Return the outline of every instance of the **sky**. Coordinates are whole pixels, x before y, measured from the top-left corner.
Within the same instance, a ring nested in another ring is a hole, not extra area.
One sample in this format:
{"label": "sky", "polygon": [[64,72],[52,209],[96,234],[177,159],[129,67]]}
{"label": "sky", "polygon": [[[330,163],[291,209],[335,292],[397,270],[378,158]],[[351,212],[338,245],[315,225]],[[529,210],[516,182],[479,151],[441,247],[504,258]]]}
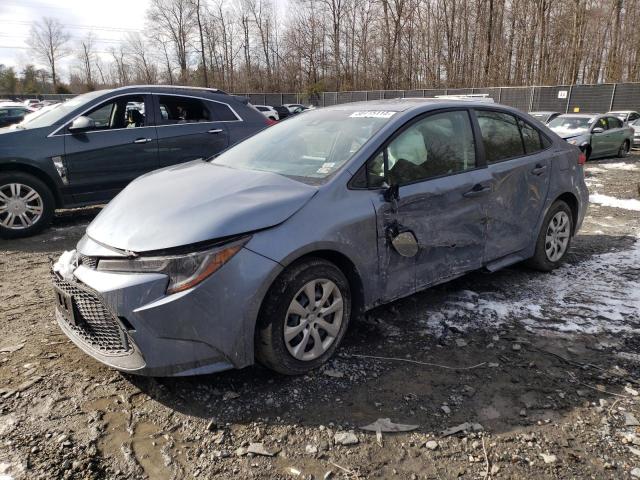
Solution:
{"label": "sky", "polygon": [[[92,31],[96,40],[96,50],[106,52],[110,47],[115,46],[130,32],[142,31],[145,23],[145,12],[150,0],[4,0],[0,0],[0,60],[0,64],[16,67],[20,71],[27,63],[45,67],[33,58],[26,43],[32,23],[46,16],[56,18],[61,22],[72,37],[70,44],[76,43]],[[78,60],[72,54],[60,63],[65,73]]]}

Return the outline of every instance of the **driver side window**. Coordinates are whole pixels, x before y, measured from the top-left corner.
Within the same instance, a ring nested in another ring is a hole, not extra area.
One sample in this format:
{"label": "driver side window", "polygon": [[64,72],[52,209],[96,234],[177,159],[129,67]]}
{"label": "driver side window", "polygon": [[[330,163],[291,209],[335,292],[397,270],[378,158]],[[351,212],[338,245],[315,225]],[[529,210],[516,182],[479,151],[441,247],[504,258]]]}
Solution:
{"label": "driver side window", "polygon": [[144,97],[135,95],[118,97],[108,101],[98,106],[84,115],[90,119],[95,123],[94,127],[86,131],[97,131],[128,128],[137,128],[146,126]]}
{"label": "driver side window", "polygon": [[608,125],[606,119],[603,117],[597,120],[594,125],[594,128],[603,128],[601,129],[606,130],[608,129]]}
{"label": "driver side window", "polygon": [[369,186],[374,188],[382,185],[385,177],[384,161],[387,166],[386,171],[388,183],[402,185],[461,172],[476,168],[475,145],[469,114],[466,110],[459,110],[430,115],[414,123],[394,138],[381,153],[369,161],[367,174]]}

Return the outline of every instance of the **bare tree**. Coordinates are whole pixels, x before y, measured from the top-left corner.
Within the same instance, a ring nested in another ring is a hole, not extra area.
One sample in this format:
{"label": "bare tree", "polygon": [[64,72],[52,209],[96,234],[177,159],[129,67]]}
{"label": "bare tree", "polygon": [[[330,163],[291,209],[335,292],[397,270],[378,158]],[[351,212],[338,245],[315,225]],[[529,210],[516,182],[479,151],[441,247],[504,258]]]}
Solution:
{"label": "bare tree", "polygon": [[80,43],[80,49],[78,52],[78,57],[82,74],[87,87],[90,91],[94,89],[93,67],[95,62],[96,55],[94,49],[94,35],[90,32]]}
{"label": "bare tree", "polygon": [[56,18],[44,17],[40,22],[36,22],[32,26],[28,43],[37,58],[47,63],[50,69],[54,91],[57,88],[58,80],[56,69],[56,65],[58,61],[68,55],[67,44],[70,38],[69,34],[64,30],[62,25]]}

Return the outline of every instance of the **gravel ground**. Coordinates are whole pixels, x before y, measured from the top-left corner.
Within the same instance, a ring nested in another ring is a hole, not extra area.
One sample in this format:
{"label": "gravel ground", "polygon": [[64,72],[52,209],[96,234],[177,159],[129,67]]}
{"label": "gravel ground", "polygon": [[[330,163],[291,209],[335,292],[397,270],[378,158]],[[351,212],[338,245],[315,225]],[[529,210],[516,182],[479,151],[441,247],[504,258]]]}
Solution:
{"label": "gravel ground", "polygon": [[[593,203],[566,265],[551,274],[541,274],[517,265],[494,274],[476,273],[375,310],[353,323],[338,356],[322,369],[297,378],[279,376],[259,366],[214,375],[180,379],[148,379],[116,373],[80,352],[59,330],[54,319],[48,272],[50,259],[73,247],[96,212],[96,208],[58,214],[53,228],[34,238],[0,243],[0,317],[3,327],[0,342],[0,479],[261,478],[399,478],[640,478],[640,209],[634,208],[640,196],[640,154],[626,158],[590,162],[586,168],[589,187],[601,204]],[[409,432],[376,434],[359,428],[381,419],[416,427]]]}

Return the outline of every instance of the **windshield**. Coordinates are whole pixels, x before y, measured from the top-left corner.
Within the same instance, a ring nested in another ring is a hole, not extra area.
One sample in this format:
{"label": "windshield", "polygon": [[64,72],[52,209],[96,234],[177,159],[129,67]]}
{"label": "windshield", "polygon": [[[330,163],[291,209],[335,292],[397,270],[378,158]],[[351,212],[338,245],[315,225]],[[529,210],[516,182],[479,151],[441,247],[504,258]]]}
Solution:
{"label": "windshield", "polygon": [[310,183],[317,183],[338,170],[384,125],[395,112],[385,111],[318,110],[307,112],[266,129],[233,147],[211,160],[215,164],[241,169],[267,171],[297,178]]}
{"label": "windshield", "polygon": [[37,128],[49,126],[54,124],[67,115],[80,107],[105,93],[104,89],[103,91],[96,91],[77,96],[65,102],[58,104],[60,106],[49,110],[28,122],[24,124],[20,124],[20,128]]}
{"label": "windshield", "polygon": [[559,116],[551,121],[547,126],[552,130],[571,131],[576,131],[576,132],[588,130],[591,125],[595,119],[594,117],[578,117],[570,116],[572,117]]}

